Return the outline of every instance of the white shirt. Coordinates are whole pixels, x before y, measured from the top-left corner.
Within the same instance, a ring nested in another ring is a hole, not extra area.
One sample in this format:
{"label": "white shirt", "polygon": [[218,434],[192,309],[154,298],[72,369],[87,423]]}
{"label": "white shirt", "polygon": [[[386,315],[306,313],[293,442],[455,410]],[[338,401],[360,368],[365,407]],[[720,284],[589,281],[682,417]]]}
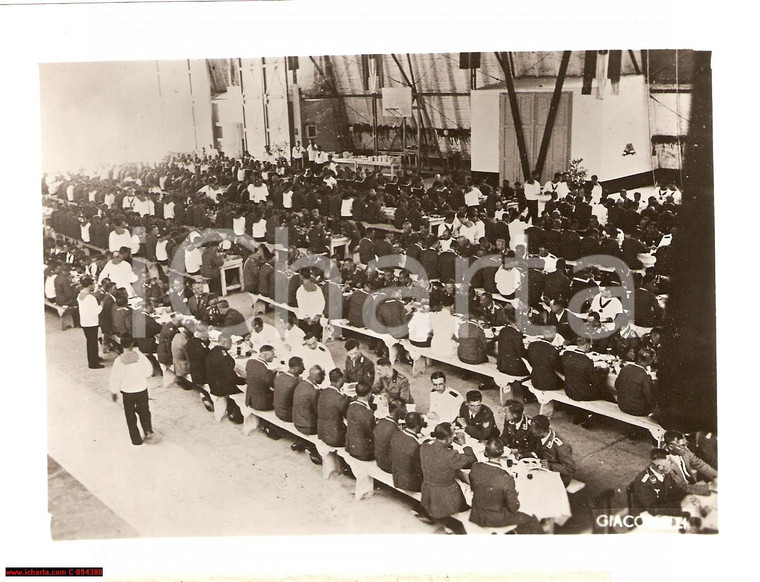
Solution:
{"label": "white shirt", "polygon": [[329,175],[323,179],[324,182],[327,186],[331,188],[335,188],[337,186],[337,182],[335,178],[331,175]]}
{"label": "white shirt", "polygon": [[91,223],[87,222],[81,225],[80,224],[81,236],[83,242],[89,243],[90,241],[89,228],[90,230],[90,224]]}
{"label": "white shirt", "polygon": [[263,218],[258,221],[252,224],[252,237],[255,239],[265,238],[266,234],[266,229],[267,223],[266,219]]}
{"label": "white shirt", "polygon": [[480,197],[482,196],[482,192],[478,188],[474,187],[464,194],[464,202],[467,207],[472,207],[480,205]]}
{"label": "white shirt", "polygon": [[448,387],[443,392],[439,393],[432,389],[430,393],[430,404],[427,416],[436,415],[438,422],[453,422],[459,415],[461,405],[464,401],[463,397],[459,393]]}
{"label": "white shirt", "polygon": [[185,262],[185,266],[186,272],[192,274],[196,273],[200,270],[202,263],[202,252],[200,248],[192,248],[194,249],[184,251]]}
{"label": "white shirt", "polygon": [[516,219],[508,223],[508,228],[510,236],[509,248],[514,251],[518,245],[527,246],[527,240],[525,234],[528,225],[517,217]]}
{"label": "white shirt", "polygon": [[236,236],[243,236],[245,233],[245,224],[246,220],[244,216],[233,217],[233,231]]}
{"label": "white shirt", "polygon": [[325,300],[321,289],[317,288],[313,291],[309,292],[302,286],[296,291],[297,307],[297,315],[298,319],[304,319],[316,317],[322,315],[325,307]]}
{"label": "white shirt", "polygon": [[114,361],[109,381],[109,385],[111,393],[116,394],[120,391],[126,393],[138,393],[148,388],[147,387],[148,378],[152,376],[153,370],[151,363],[140,351],[132,349],[117,357]]}
{"label": "white shirt", "polygon": [[519,270],[515,268],[506,269],[502,266],[497,271],[495,275],[495,284],[498,292],[502,295],[507,296],[512,294],[520,287],[521,276]]}
{"label": "white shirt", "polygon": [[109,192],[109,193],[105,194],[104,199],[104,204],[105,204],[110,208],[114,205],[115,201],[115,194]]}
{"label": "white shirt", "polygon": [[218,197],[221,192],[221,189],[213,187],[211,185],[207,185],[202,188],[198,191],[203,193],[216,204],[218,201]]}
{"label": "white shirt", "polygon": [[250,338],[250,343],[253,350],[258,351],[264,345],[269,345],[276,347],[280,342],[279,336],[274,326],[264,322],[261,332],[251,331]]}
{"label": "white shirt", "polygon": [[83,293],[80,293],[77,300],[78,304],[80,320],[80,325],[83,327],[94,327],[99,325],[99,319],[98,317],[102,309],[94,295],[90,292],[83,296]]}
{"label": "white shirt", "polygon": [[604,205],[600,204],[592,204],[592,215],[596,216],[598,220],[600,225],[606,225],[608,217],[608,209]]}
{"label": "white shirt", "polygon": [[306,148],[309,161],[315,161],[317,153],[317,150],[310,145]]}
{"label": "white shirt", "polygon": [[139,279],[133,271],[131,265],[125,261],[121,261],[118,265],[112,260],[106,263],[98,278],[99,285],[105,277],[116,283],[117,288],[124,288],[130,297],[134,296],[134,291],[131,285]]}
{"label": "white shirt", "polygon": [[342,200],[341,205],[341,217],[352,217],[352,209],[354,198],[347,198]]}
{"label": "white shirt", "polygon": [[297,356],[302,358],[307,375],[311,367],[318,364],[326,373],[325,381],[320,385],[324,387],[329,383],[327,376],[331,370],[336,367],[334,361],[330,352],[323,343],[317,342],[316,348],[312,349],[304,345],[294,350],[293,355]]}
{"label": "white shirt", "polygon": [[130,232],[126,229],[119,235],[114,229],[109,235],[109,251],[112,252],[118,251],[122,247],[127,247],[131,249],[133,245],[132,236]]}
{"label": "white shirt", "polygon": [[465,224],[460,228],[459,235],[464,237],[473,244],[477,244],[478,240],[478,230],[474,223],[470,227]]}
{"label": "white shirt", "polygon": [[73,202],[73,199],[74,187],[71,183],[67,188],[66,193],[68,201]]}
{"label": "white shirt", "polygon": [[153,215],[154,213],[154,205],[153,201],[149,199],[141,200],[137,199],[134,205],[134,209],[140,216]]}
{"label": "white shirt", "polygon": [[476,240],[473,242],[477,243],[482,237],[483,239],[486,235],[486,230],[485,223],[481,220],[474,221],[474,225],[476,229]]}
{"label": "white shirt", "polygon": [[164,219],[171,219],[175,218],[174,210],[175,206],[174,202],[163,203],[163,209]]}
{"label": "white shirt", "polygon": [[122,208],[125,209],[134,209],[135,204],[138,200],[136,196],[128,195],[123,198],[122,204]]}
{"label": "white shirt", "polygon": [[155,252],[157,261],[167,261],[168,259],[167,248],[168,240],[159,240],[156,244],[156,250]]}
{"label": "white shirt", "polygon": [[427,341],[432,332],[432,328],[430,322],[430,316],[429,312],[417,311],[413,313],[408,325],[408,339],[416,342],[423,343]]}
{"label": "white shirt", "polygon": [[[614,324],[615,318],[618,314],[623,313],[623,309],[621,301],[616,297],[604,298],[600,295],[595,296],[591,303],[590,310],[599,313],[603,327],[607,330],[614,329]],[[606,319],[611,319],[611,322],[605,323]]]}
{"label": "white shirt", "polygon": [[526,200],[538,200],[541,193],[541,186],[537,180],[532,183],[526,182],[523,187]]}
{"label": "white shirt", "polygon": [[601,184],[597,183],[591,190],[592,198],[592,203],[600,203],[603,192]]}
{"label": "white shirt", "polygon": [[299,146],[294,146],[292,149],[292,158],[295,159],[301,159],[303,156],[304,151],[303,147]]}
{"label": "white shirt", "polygon": [[287,209],[291,209],[292,207],[293,191],[291,190],[286,190],[288,191],[283,192],[283,207]]}
{"label": "white shirt", "polygon": [[550,253],[545,257],[539,257],[544,261],[544,265],[543,272],[546,273],[551,273],[556,271],[557,257]]}
{"label": "white shirt", "polygon": [[247,189],[249,193],[249,200],[253,202],[264,202],[268,199],[269,193],[268,188],[266,184],[262,183],[261,185],[257,186],[250,184]]}
{"label": "white shirt", "polygon": [[298,350],[303,344],[305,336],[305,332],[295,324],[293,326],[285,330],[283,340],[285,347],[291,352]]}
{"label": "white shirt", "polygon": [[431,347],[438,355],[453,357],[457,354],[458,343],[452,338],[457,336],[459,327],[459,320],[451,314],[448,310],[444,309],[439,312],[430,312],[429,316],[433,335],[431,342]]}
{"label": "white shirt", "polygon": [[57,274],[52,274],[46,278],[44,287],[45,289],[45,297],[50,300],[54,300],[56,297],[55,281]]}

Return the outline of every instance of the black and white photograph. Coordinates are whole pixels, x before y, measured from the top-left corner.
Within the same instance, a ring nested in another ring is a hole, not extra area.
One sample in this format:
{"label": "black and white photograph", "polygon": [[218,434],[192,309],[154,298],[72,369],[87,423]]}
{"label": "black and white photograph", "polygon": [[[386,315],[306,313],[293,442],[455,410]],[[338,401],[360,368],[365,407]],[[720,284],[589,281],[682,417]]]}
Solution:
{"label": "black and white photograph", "polygon": [[[751,291],[718,306],[731,279],[717,274],[726,251],[739,252],[746,270],[754,247],[726,242],[725,201],[715,196],[715,158],[738,144],[716,136],[715,97],[723,56],[708,44],[625,35],[517,39],[469,30],[417,43],[360,41],[362,30],[311,46],[302,2],[198,3],[185,5],[195,15],[218,3],[216,15],[251,14],[257,26],[288,28],[287,13],[304,36],[297,42],[237,39],[233,52],[164,18],[152,25],[133,16],[145,7],[123,6],[114,45],[135,30],[133,50],[98,53],[96,29],[111,7],[87,7],[66,37],[84,46],[23,65],[37,92],[30,111],[37,143],[23,193],[30,217],[18,237],[26,265],[20,283],[37,318],[27,340],[34,353],[34,402],[13,394],[7,403],[21,421],[42,427],[33,454],[37,534],[56,550],[56,560],[7,557],[6,576],[76,565],[76,575],[109,576],[99,549],[69,565],[60,559],[64,548],[173,548],[165,556],[213,559],[251,580],[290,575],[286,562],[310,551],[297,572],[327,575],[330,547],[365,543],[366,558],[352,549],[355,579],[380,574],[379,555],[399,543],[399,553],[427,555],[425,573],[434,574],[459,552],[528,553],[531,563],[472,568],[461,573],[551,570],[541,563],[541,547],[563,548],[577,559],[561,575],[614,580],[608,560],[582,562],[578,553],[607,545],[654,560],[656,579],[674,574],[665,547],[706,551],[726,535],[726,492],[718,502],[718,470],[741,462],[718,446],[719,432],[753,407],[740,401],[752,380],[726,379],[722,358],[733,346],[719,330],[718,316],[751,306]],[[165,28],[199,42],[157,50],[139,39]],[[240,563],[226,541],[278,560],[277,568]],[[313,25],[324,33],[332,15],[346,24],[350,3],[330,2]],[[145,562],[113,579],[151,579],[162,571]],[[719,370],[721,387],[738,400],[718,403]],[[187,564],[181,579],[206,579]],[[23,440],[24,429],[9,432],[5,443]],[[393,22],[397,2],[378,21]],[[735,163],[721,156],[721,172]]]}

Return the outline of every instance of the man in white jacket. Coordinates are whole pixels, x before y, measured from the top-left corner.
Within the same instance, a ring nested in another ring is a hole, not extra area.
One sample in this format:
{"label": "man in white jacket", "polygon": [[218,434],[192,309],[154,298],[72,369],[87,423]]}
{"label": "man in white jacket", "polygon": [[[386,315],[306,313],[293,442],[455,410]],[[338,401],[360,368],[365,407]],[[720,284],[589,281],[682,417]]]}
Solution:
{"label": "man in white jacket", "polygon": [[[147,383],[153,372],[153,368],[146,356],[139,351],[134,349],[134,341],[130,334],[122,336],[121,344],[125,351],[114,361],[110,379],[110,389],[114,403],[118,400],[118,393],[122,394],[124,410],[131,441],[133,445],[141,445],[144,440],[149,440],[153,435],[149,402]],[[138,416],[144,433],[142,438],[137,425]]]}
{"label": "man in white jacket", "polygon": [[86,339],[88,367],[91,369],[100,369],[104,367],[101,363],[98,351],[98,337],[99,315],[102,309],[93,293],[95,285],[93,278],[89,276],[84,276],[81,281],[82,289],[77,298],[80,319],[80,323]]}

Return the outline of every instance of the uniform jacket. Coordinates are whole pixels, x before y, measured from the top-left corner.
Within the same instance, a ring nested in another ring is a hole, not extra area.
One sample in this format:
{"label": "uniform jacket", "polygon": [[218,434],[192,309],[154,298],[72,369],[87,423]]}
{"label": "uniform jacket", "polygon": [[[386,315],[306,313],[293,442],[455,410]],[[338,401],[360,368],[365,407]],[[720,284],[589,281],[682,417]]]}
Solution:
{"label": "uniform jacket", "polygon": [[[396,299],[389,299],[384,301],[377,307],[376,314],[378,322],[390,330],[393,330],[391,335],[397,339],[403,338],[408,336],[408,320],[403,302]],[[398,327],[398,330],[393,329]]]}
{"label": "uniform jacket", "polygon": [[273,410],[273,386],[275,374],[262,360],[255,358],[248,361],[246,365],[246,381],[247,385],[246,396],[246,405],[255,410],[266,411]]}
{"label": "uniform jacket", "polygon": [[377,378],[374,388],[374,393],[379,394],[385,392],[389,401],[393,399],[399,399],[408,404],[414,403],[411,393],[408,378],[394,369],[390,378]]}
{"label": "uniform jacket", "polygon": [[519,330],[509,324],[500,331],[498,338],[498,346],[497,367],[500,372],[514,376],[529,376],[528,371],[522,359],[525,352],[522,335]]}
{"label": "uniform jacket", "polygon": [[313,385],[310,381],[304,379],[299,382],[294,391],[292,413],[294,426],[302,433],[309,435],[317,434],[317,424],[319,389]]}
{"label": "uniform jacket", "polygon": [[452,448],[437,440],[433,440],[422,444],[419,451],[423,478],[421,489],[422,495],[421,503],[431,518],[444,518],[465,510],[467,505],[461,490],[455,479],[457,470],[470,468],[477,459],[471,447],[464,447],[464,453],[458,453]]}
{"label": "uniform jacket", "polygon": [[346,439],[346,449],[352,457],[362,460],[370,461],[374,459],[374,432],[375,420],[373,412],[365,403],[358,401],[352,401],[348,407],[346,415],[347,426]]}
{"label": "uniform jacket", "polygon": [[652,412],[655,404],[651,378],[646,370],[637,364],[630,363],[623,366],[615,382],[615,388],[617,395],[617,402],[622,412],[637,416],[645,416]]}
{"label": "uniform jacket", "polygon": [[680,502],[686,494],[686,490],[678,486],[669,472],[661,476],[649,466],[637,475],[631,485],[633,493],[633,509],[639,512],[644,511],[654,515],[680,512]]}
{"label": "uniform jacket", "polygon": [[157,359],[159,363],[170,367],[173,363],[171,348],[172,341],[174,336],[178,331],[177,327],[173,322],[168,322],[162,325],[162,329],[159,335],[157,350]]}
{"label": "uniform jacket", "polygon": [[394,434],[400,431],[396,422],[389,418],[383,418],[378,421],[374,428],[374,454],[376,462],[379,468],[388,473],[392,473],[391,440]]}
{"label": "uniform jacket", "polygon": [[365,327],[363,315],[363,310],[365,303],[369,297],[369,293],[368,293],[362,289],[356,289],[349,298],[347,319],[349,320],[350,325],[361,328]]}
{"label": "uniform jacket", "polygon": [[241,391],[237,386],[245,384],[245,380],[237,375],[235,371],[235,362],[231,355],[221,346],[215,346],[209,353],[206,360],[206,368],[210,391],[213,396],[227,396],[238,393]]}
{"label": "uniform jacket", "polygon": [[482,405],[476,415],[472,419],[466,403],[461,404],[458,416],[466,420],[465,432],[472,437],[478,440],[486,440],[490,438],[497,438],[500,434],[494,418],[492,410],[486,405]]}
{"label": "uniform jacket", "polygon": [[584,353],[567,349],[560,358],[565,375],[565,390],[568,396],[575,400],[582,401],[602,399],[604,397],[599,392],[594,382],[594,365],[592,360]]}
{"label": "uniform jacket", "polygon": [[460,325],[458,336],[459,337],[458,350],[458,356],[461,361],[468,364],[479,364],[488,362],[487,352],[488,348],[484,331],[477,324],[470,322],[465,322]]}
{"label": "uniform jacket", "polygon": [[317,432],[319,439],[331,446],[340,447],[345,446],[346,428],[345,419],[350,400],[333,387],[329,387],[320,391],[317,408],[318,413]]}
{"label": "uniform jacket", "polygon": [[421,491],[422,473],[420,457],[420,444],[418,438],[405,430],[393,432],[390,443],[391,453],[391,464],[394,487],[410,491],[417,492]]}
{"label": "uniform jacket", "polygon": [[539,458],[547,461],[550,470],[560,473],[563,483],[568,484],[576,470],[575,460],[574,462],[572,447],[557,435],[553,429],[550,429],[550,433],[546,439],[539,440],[537,444],[537,453]]}
{"label": "uniform jacket", "polygon": [[194,383],[201,386],[207,383],[206,366],[206,359],[210,350],[206,342],[199,338],[193,337],[188,339],[186,349],[188,359],[190,367],[191,378]]}
{"label": "uniform jacket", "polygon": [[557,375],[561,370],[560,357],[556,347],[544,340],[538,340],[530,344],[527,349],[527,358],[532,367],[531,376],[531,380],[534,387],[539,390],[558,390],[562,389],[562,379]]}
{"label": "uniform jacket", "polygon": [[361,354],[355,363],[350,357],[346,357],[345,372],[345,379],[347,383],[358,382],[373,387],[375,376],[375,371],[373,362],[365,356]]}
{"label": "uniform jacket", "polygon": [[293,397],[295,389],[301,379],[285,372],[281,372],[275,375],[273,383],[274,390],[273,397],[273,404],[276,416],[282,420],[288,422],[292,422],[293,418]]}
{"label": "uniform jacket", "polygon": [[518,511],[520,506],[515,485],[514,478],[504,469],[487,462],[475,462],[472,467],[470,474],[470,484],[473,494],[470,521],[484,527],[499,527],[510,525],[514,520],[514,514]]}
{"label": "uniform jacket", "polygon": [[536,438],[532,433],[530,428],[531,424],[531,419],[524,415],[520,418],[513,422],[505,420],[504,426],[502,431],[501,440],[505,447],[511,449],[517,449],[521,456],[526,456],[535,451],[539,443]]}

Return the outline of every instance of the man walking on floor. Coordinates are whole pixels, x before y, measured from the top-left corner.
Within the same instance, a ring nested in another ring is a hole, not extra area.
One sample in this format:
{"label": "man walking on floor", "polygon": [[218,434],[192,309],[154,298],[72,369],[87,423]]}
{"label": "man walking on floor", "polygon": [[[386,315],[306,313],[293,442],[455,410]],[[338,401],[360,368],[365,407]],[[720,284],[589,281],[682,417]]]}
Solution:
{"label": "man walking on floor", "polygon": [[[148,379],[152,376],[153,368],[146,356],[134,348],[135,343],[132,336],[128,334],[122,337],[122,346],[124,351],[114,362],[110,378],[110,389],[113,401],[117,401],[119,392],[121,392],[126,420],[131,440],[133,445],[141,445],[144,440],[149,440],[153,435],[147,385]],[[137,424],[138,416],[145,436],[141,437]]]}
{"label": "man walking on floor", "polygon": [[104,367],[99,356],[98,345],[98,333],[99,317],[102,307],[93,293],[95,284],[93,278],[86,276],[81,281],[82,289],[77,298],[79,313],[80,324],[86,338],[86,344],[88,365],[90,369],[98,369]]}

